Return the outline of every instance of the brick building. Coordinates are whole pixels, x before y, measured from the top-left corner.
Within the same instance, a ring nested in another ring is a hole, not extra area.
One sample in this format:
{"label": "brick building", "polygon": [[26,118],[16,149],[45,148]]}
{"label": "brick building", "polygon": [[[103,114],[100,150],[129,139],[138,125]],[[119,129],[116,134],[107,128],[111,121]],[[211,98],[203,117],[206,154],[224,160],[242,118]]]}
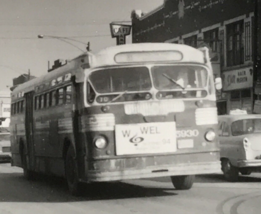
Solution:
{"label": "brick building", "polygon": [[[222,91],[217,93],[217,103],[219,114],[226,114],[231,110],[236,108],[245,109],[249,112],[261,113],[258,99],[261,98],[258,94],[261,94],[261,82],[258,81],[260,67],[254,66],[254,64],[258,64],[260,53],[260,28],[256,28],[257,24],[261,25],[260,18],[258,15],[260,10],[261,0],[169,0],[165,0],[162,5],[150,12],[145,14],[141,11],[136,10],[132,12],[132,43],[149,42],[158,42],[181,43],[197,47],[205,46],[209,47],[214,72],[215,76],[221,76],[223,81],[223,87]],[[253,91],[253,87],[257,83],[257,87]]]}

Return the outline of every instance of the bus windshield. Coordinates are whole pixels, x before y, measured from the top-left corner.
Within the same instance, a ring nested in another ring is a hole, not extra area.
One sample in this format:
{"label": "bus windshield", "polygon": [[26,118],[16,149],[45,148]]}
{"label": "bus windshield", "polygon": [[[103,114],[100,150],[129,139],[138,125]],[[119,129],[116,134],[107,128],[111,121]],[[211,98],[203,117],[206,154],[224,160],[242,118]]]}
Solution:
{"label": "bus windshield", "polygon": [[89,76],[89,80],[91,81],[94,88],[99,94],[109,94],[113,93],[113,95],[107,96],[99,96],[97,100],[99,102],[129,101],[138,100],[148,100],[153,96],[149,92],[152,87],[159,91],[155,94],[157,99],[169,99],[192,98],[199,98],[208,96],[207,90],[208,72],[203,66],[179,65],[155,65],[153,66],[125,67],[104,69],[95,71]]}
{"label": "bus windshield", "polygon": [[90,75],[90,79],[95,89],[98,93],[111,93],[129,91],[147,91],[151,89],[152,85],[150,77],[149,70],[147,67],[122,67],[120,68],[114,68],[103,70],[99,70],[94,72]]}
{"label": "bus windshield", "polygon": [[[208,94],[206,89],[208,78],[208,74],[207,70],[203,67],[199,66],[193,66],[185,65],[181,66],[173,65],[166,65],[164,66],[156,66],[152,67],[153,85],[154,83],[155,88],[159,90],[157,94],[157,98],[162,99],[177,98],[184,97],[182,98],[191,97],[198,97],[196,98],[204,97]],[[181,92],[182,89],[182,94]]]}

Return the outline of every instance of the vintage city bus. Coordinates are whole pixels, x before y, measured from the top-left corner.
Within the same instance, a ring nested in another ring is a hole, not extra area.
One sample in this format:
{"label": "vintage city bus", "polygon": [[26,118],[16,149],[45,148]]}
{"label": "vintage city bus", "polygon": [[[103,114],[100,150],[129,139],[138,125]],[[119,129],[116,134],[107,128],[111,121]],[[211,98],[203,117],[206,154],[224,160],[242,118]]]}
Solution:
{"label": "vintage city bus", "polygon": [[145,43],[143,44],[129,44],[106,48],[96,54],[87,53],[81,55],[50,71],[46,75],[29,81],[16,87],[12,93],[11,122],[11,139],[12,165],[22,167],[26,178],[32,178],[36,172],[62,176],[66,178],[70,192],[76,195],[79,191],[79,184],[83,182],[97,182],[170,176],[175,189],[188,189],[192,187],[195,175],[220,172],[220,166],[219,143],[217,137],[217,114],[215,88],[221,88],[220,78],[214,79],[207,48],[196,49],[186,45],[159,43]]}

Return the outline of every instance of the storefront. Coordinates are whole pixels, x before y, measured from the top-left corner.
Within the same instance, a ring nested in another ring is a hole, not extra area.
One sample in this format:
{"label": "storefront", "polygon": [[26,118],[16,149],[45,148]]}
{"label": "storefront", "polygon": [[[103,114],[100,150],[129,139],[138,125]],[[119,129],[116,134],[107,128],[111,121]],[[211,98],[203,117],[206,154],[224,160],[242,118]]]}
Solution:
{"label": "storefront", "polygon": [[253,85],[253,68],[254,67],[250,66],[249,67],[241,68],[229,71],[223,72],[222,76],[223,84],[223,91],[228,93],[227,94],[227,113],[231,110],[240,109],[247,110],[248,113],[252,113],[253,103],[252,105],[253,97],[253,93],[252,89]]}

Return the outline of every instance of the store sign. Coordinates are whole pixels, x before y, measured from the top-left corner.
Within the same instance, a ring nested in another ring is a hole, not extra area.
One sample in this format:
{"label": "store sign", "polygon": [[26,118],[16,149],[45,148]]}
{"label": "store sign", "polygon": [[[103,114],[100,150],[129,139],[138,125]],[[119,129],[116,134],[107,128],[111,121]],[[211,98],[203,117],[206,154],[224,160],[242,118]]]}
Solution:
{"label": "store sign", "polygon": [[117,40],[117,45],[125,44],[126,42],[126,36],[129,35],[130,35],[131,29],[131,25],[124,25],[120,24],[110,23],[110,27],[111,33],[112,38],[116,38]]}
{"label": "store sign", "polygon": [[224,72],[222,75],[223,85],[223,90],[225,91],[234,90],[238,89],[249,88],[253,87],[253,68],[251,67],[246,67],[248,68],[239,69],[231,71]]}

